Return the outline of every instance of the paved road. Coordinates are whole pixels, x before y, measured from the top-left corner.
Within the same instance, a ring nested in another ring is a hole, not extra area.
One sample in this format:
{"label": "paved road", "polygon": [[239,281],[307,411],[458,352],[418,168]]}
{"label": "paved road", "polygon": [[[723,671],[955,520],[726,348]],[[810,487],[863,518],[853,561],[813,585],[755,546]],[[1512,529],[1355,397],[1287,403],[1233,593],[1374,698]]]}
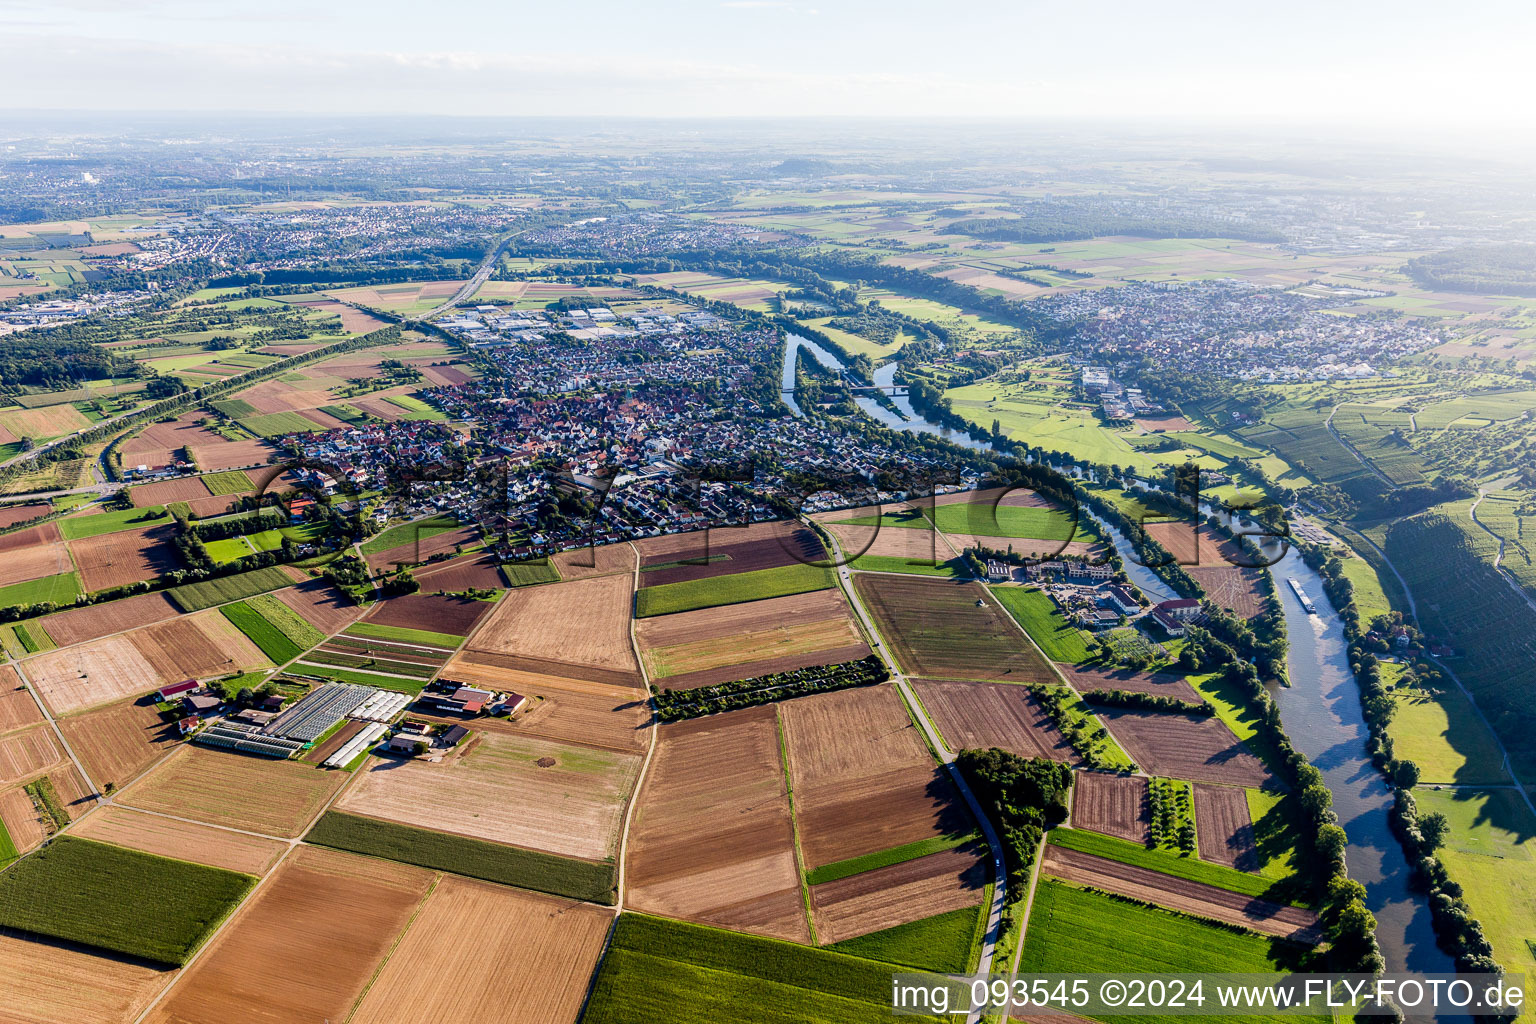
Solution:
{"label": "paved road", "polygon": [[452,308],[459,303],[470,299],[489,278],[496,268],[503,252],[514,236],[508,235],[499,241],[487,256],[470,280],[465,283],[454,296],[441,305],[414,319],[421,321],[428,321]]}
{"label": "paved road", "polygon": [[[993,857],[994,879],[993,902],[976,972],[986,973],[991,970],[1001,929],[1002,913],[1006,898],[1006,873],[1001,852],[1003,848],[988,818],[954,763],[957,757],[947,746],[912,691],[906,678],[892,659],[867,611],[852,584],[851,573],[846,565],[840,564],[838,568],[839,583],[874,644],[875,650],[886,664],[896,688],[933,749],[938,755],[981,828]],[[841,564],[843,560],[840,544],[829,534],[835,559]],[[967,1016],[967,1024],[975,1024],[981,1014],[973,1013]]]}

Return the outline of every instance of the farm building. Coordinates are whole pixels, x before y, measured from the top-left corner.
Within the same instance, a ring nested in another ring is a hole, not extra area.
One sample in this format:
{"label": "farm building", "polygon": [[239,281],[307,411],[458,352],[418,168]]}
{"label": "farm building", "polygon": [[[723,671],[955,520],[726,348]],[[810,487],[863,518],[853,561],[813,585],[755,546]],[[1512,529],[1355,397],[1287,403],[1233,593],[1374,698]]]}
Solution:
{"label": "farm building", "polygon": [[195,680],[188,679],[183,681],[165,686],[157,692],[158,699],[163,702],[169,702],[182,695],[189,693],[197,688],[198,684]]}

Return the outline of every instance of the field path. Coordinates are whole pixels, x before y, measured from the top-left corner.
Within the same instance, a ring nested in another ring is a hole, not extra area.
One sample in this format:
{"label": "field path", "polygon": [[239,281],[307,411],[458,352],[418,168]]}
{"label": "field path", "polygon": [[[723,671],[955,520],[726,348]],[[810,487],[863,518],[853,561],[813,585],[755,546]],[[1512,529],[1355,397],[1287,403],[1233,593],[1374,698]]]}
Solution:
{"label": "field path", "polygon": [[[617,862],[616,906],[619,913],[623,912],[626,877],[626,857],[630,831],[636,806],[656,749],[658,725],[653,721],[649,729],[649,746],[629,798],[624,817],[616,854]],[[650,683],[640,651],[635,629],[636,619],[631,615],[629,619],[630,638],[641,676],[643,688],[649,693]],[[642,560],[639,551],[633,544],[628,543],[635,556],[634,587],[637,593],[640,585],[639,579]]]}
{"label": "field path", "polygon": [[[991,852],[994,872],[992,905],[976,971],[983,974],[991,971],[1001,930],[1003,909],[1006,898],[1006,874],[1001,853],[1002,847],[989,819],[954,763],[955,755],[946,745],[889,653],[867,610],[859,598],[837,540],[827,532],[837,564],[838,581],[852,607],[859,617],[876,651],[885,663],[910,713],[922,730],[979,824]],[[966,1018],[968,1024],[976,1024],[981,1014],[974,1010]]]}

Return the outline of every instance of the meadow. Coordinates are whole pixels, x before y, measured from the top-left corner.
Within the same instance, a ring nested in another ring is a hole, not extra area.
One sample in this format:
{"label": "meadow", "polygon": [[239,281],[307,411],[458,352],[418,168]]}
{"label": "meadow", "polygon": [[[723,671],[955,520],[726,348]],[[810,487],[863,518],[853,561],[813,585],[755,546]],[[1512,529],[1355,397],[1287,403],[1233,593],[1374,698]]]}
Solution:
{"label": "meadow", "polygon": [[959,974],[971,969],[979,954],[981,933],[984,929],[991,902],[990,894],[979,906],[958,909],[880,931],[844,940],[824,947],[832,951],[884,962],[918,971]]}
{"label": "meadow", "polygon": [[1084,664],[1094,657],[1089,650],[1087,641],[1082,631],[1068,623],[1052,600],[1042,591],[1032,588],[999,586],[990,588],[993,594],[1014,619],[1023,627],[1051,660],[1076,665]]}
{"label": "meadow", "polygon": [[728,605],[822,590],[836,586],[832,569],[801,563],[790,565],[644,588],[636,593],[634,615],[638,618]]}
{"label": "meadow", "polygon": [[1055,828],[1048,833],[1047,839],[1050,844],[1102,857],[1129,865],[1146,868],[1176,877],[1209,885],[1250,896],[1261,897],[1282,903],[1291,901],[1285,893],[1276,891],[1275,880],[1156,848],[1150,849],[1140,844],[1093,832],[1075,829]]}

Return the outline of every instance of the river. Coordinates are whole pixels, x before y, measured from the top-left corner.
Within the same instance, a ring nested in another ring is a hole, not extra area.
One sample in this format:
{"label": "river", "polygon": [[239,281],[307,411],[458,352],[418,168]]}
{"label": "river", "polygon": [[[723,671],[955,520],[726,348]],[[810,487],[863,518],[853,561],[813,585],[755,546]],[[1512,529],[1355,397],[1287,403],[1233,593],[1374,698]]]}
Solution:
{"label": "river", "polygon": [[[1349,841],[1346,854],[1350,876],[1367,887],[1367,904],[1378,921],[1377,936],[1390,971],[1453,973],[1454,962],[1436,947],[1427,902],[1410,887],[1411,870],[1388,822],[1394,796],[1365,751],[1369,733],[1362,714],[1358,688],[1350,669],[1342,626],[1325,593],[1322,580],[1292,548],[1272,569],[1286,620],[1289,643],[1287,665],[1291,686],[1272,688],[1288,736],[1322,773]],[[903,396],[893,398],[900,416],[868,397],[855,399],[868,415],[893,429],[934,434],[981,451],[991,447],[926,420]],[[793,399],[796,351],[803,347],[830,369],[844,365],[837,355],[807,338],[788,334],[783,371],[786,402],[797,415],[804,415]],[[1178,596],[1159,577],[1127,556],[1124,565],[1133,582],[1155,600]],[[1123,554],[1133,551],[1124,535],[1095,516],[1095,521]],[[1319,612],[1309,616],[1285,580],[1296,578]],[[898,364],[892,362],[875,371],[875,382],[890,387]]]}

